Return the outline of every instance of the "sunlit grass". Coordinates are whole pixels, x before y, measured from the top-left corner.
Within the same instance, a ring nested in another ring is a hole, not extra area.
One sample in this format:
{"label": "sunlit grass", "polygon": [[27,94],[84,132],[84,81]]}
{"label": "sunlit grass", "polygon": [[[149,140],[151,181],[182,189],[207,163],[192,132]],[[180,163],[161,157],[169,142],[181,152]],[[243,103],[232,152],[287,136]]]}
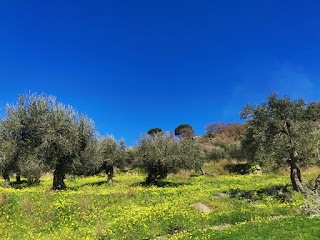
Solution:
{"label": "sunlit grass", "polygon": [[[254,239],[253,229],[262,229],[259,234],[266,234],[268,228],[272,228],[272,218],[280,216],[285,218],[276,220],[284,224],[291,219],[297,226],[301,217],[298,212],[299,207],[304,198],[296,193],[287,200],[279,199],[267,195],[256,198],[248,199],[241,197],[231,197],[227,194],[233,191],[255,192],[260,189],[268,189],[273,186],[284,186],[289,184],[289,177],[285,175],[226,175],[211,177],[202,176],[182,178],[178,175],[174,175],[162,183],[162,187],[152,186],[146,187],[140,184],[144,179],[144,175],[134,174],[117,174],[113,184],[108,184],[104,175],[89,177],[67,177],[66,182],[68,189],[60,192],[51,191],[52,179],[50,175],[42,177],[40,185],[29,187],[24,185],[6,189],[0,186],[0,238],[5,239],[149,239],[159,237],[171,239],[214,239],[207,236],[218,236],[222,239]],[[201,202],[211,207],[213,211],[206,214],[198,211],[191,204]],[[318,173],[310,171],[303,178],[312,179]],[[227,229],[217,230],[213,226],[225,226],[230,225]],[[307,221],[320,221],[316,219]],[[311,239],[312,235],[306,235]]]}

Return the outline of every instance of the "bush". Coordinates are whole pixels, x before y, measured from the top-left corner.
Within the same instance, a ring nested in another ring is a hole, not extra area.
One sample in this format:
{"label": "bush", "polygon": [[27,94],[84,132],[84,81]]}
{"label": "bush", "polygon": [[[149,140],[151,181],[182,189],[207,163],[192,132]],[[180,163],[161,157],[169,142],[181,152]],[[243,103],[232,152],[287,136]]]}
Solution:
{"label": "bush", "polygon": [[320,216],[320,196],[313,191],[307,188],[306,189],[306,199],[303,203],[300,209],[300,211],[304,214],[311,216],[311,217]]}
{"label": "bush", "polygon": [[225,148],[218,146],[213,146],[209,154],[209,159],[212,160],[217,161],[222,159],[226,159],[228,158],[228,154]]}
{"label": "bush", "polygon": [[261,173],[261,168],[257,163],[253,162],[254,163],[246,163],[230,164],[226,165],[226,169],[231,173],[241,174],[243,175],[253,173]]}
{"label": "bush", "polygon": [[235,142],[237,143],[233,143],[229,145],[228,146],[228,152],[231,159],[242,160],[244,160],[244,157],[242,151],[240,142]]}
{"label": "bush", "polygon": [[225,159],[231,160],[234,159],[239,160],[243,160],[243,156],[241,148],[240,142],[234,142],[229,144],[219,140],[214,140],[212,143],[210,153],[209,151],[208,158],[210,160],[216,161],[220,160]]}

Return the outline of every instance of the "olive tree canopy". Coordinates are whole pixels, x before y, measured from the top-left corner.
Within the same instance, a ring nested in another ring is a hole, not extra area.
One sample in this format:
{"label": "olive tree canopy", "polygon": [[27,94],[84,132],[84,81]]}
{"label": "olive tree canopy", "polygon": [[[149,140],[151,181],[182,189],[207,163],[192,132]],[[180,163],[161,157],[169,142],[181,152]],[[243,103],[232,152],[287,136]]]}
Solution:
{"label": "olive tree canopy", "polygon": [[140,168],[146,171],[148,175],[145,183],[152,184],[161,179],[165,178],[170,173],[176,173],[180,169],[200,169],[203,163],[204,155],[200,147],[195,141],[187,139],[186,140],[178,141],[170,135],[157,134],[153,136],[147,135],[141,137],[139,145],[137,147],[136,153],[135,166]]}
{"label": "olive tree canopy", "polygon": [[53,183],[53,189],[61,189],[65,188],[64,180],[65,174],[70,173],[85,172],[81,167],[93,165],[87,163],[94,160],[87,151],[89,146],[93,149],[91,142],[95,140],[93,122],[84,115],[79,115],[72,107],[57,103],[55,98],[51,96],[32,94],[24,94],[19,96],[18,104],[14,105],[7,105],[6,112],[6,116],[1,122],[1,142],[0,149],[1,153],[0,166],[3,177],[9,182],[9,174],[13,172],[20,172],[28,178],[39,178],[42,171],[49,169],[53,171],[54,178]]}
{"label": "olive tree canopy", "polygon": [[98,141],[98,160],[100,164],[100,170],[101,170],[105,171],[108,177],[108,180],[110,183],[113,182],[114,171],[114,167],[116,167],[120,169],[124,169],[126,162],[126,146],[124,140],[121,140],[117,141],[112,135],[108,135]]}
{"label": "olive tree canopy", "polygon": [[288,97],[280,98],[275,94],[267,98],[266,102],[255,107],[248,105],[244,108],[241,114],[242,118],[246,119],[245,130],[242,140],[242,148],[247,158],[252,161],[256,161],[265,166],[279,167],[280,166],[289,165],[291,169],[290,176],[294,191],[304,192],[304,188],[301,181],[300,166],[314,164],[319,158],[318,149],[319,151],[319,125],[320,107],[318,103],[306,103],[303,99],[292,100]]}

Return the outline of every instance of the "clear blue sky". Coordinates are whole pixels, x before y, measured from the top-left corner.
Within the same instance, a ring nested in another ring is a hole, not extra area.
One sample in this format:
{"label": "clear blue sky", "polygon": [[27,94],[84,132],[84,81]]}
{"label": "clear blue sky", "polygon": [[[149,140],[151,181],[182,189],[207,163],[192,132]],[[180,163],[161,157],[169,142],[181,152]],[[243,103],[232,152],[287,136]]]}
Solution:
{"label": "clear blue sky", "polygon": [[308,101],[320,99],[320,1],[299,0],[231,1],[226,0],[214,1],[181,1],[167,0],[124,1],[118,0],[84,1],[46,0],[36,1],[0,0],[0,116],[5,114],[4,104],[16,102],[18,94],[29,92],[45,93],[56,96],[60,102],[71,105],[81,113],[85,113],[94,120],[97,130],[102,134],[113,134],[117,139],[124,138],[129,145],[135,144],[141,134],[156,126],[170,132],[181,123],[187,123],[193,126],[198,135],[203,134],[205,125],[219,121],[229,122],[240,121],[239,112],[246,103],[260,104],[272,92],[288,95],[293,98],[302,97]]}

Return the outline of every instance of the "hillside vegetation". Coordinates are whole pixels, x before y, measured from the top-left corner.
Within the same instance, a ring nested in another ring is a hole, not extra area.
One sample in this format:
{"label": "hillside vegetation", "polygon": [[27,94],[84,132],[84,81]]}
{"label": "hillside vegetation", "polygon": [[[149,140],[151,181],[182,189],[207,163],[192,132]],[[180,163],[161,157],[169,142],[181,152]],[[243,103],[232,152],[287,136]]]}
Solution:
{"label": "hillside vegetation", "polygon": [[172,132],[164,132],[159,126],[143,134],[135,146],[127,147],[124,140],[116,140],[112,135],[102,136],[97,132],[91,119],[77,112],[71,107],[57,102],[55,97],[44,95],[20,95],[16,105],[7,105],[5,117],[0,119],[0,172],[3,178],[0,182],[0,238],[5,239],[279,239],[319,239],[320,191],[319,161],[320,157],[320,104],[316,102],[306,103],[303,99],[292,100],[288,97],[280,98],[274,93],[265,102],[257,106],[246,105],[241,113],[244,123],[212,123],[208,125],[204,136],[196,136],[192,126],[186,123],[181,124]]}
{"label": "hillside vegetation", "polygon": [[[320,218],[311,218],[301,214],[300,209],[303,205],[304,197],[299,193],[293,193],[286,188],[289,183],[287,176],[279,175],[222,175],[213,177],[199,176],[193,176],[183,180],[183,172],[176,175],[170,175],[167,181],[161,181],[158,186],[145,186],[141,184],[144,179],[144,175],[123,173],[117,174],[113,184],[109,184],[105,176],[83,177],[67,177],[66,182],[69,190],[61,191],[54,191],[50,190],[51,176],[45,176],[41,178],[40,185],[29,187],[25,184],[15,185],[11,188],[0,187],[0,235],[2,239],[156,239],[277,239],[280,235],[284,239],[318,239]],[[193,206],[200,203],[209,207],[210,211],[205,213],[198,210]],[[311,180],[316,176],[316,172],[307,172],[304,177]]]}

